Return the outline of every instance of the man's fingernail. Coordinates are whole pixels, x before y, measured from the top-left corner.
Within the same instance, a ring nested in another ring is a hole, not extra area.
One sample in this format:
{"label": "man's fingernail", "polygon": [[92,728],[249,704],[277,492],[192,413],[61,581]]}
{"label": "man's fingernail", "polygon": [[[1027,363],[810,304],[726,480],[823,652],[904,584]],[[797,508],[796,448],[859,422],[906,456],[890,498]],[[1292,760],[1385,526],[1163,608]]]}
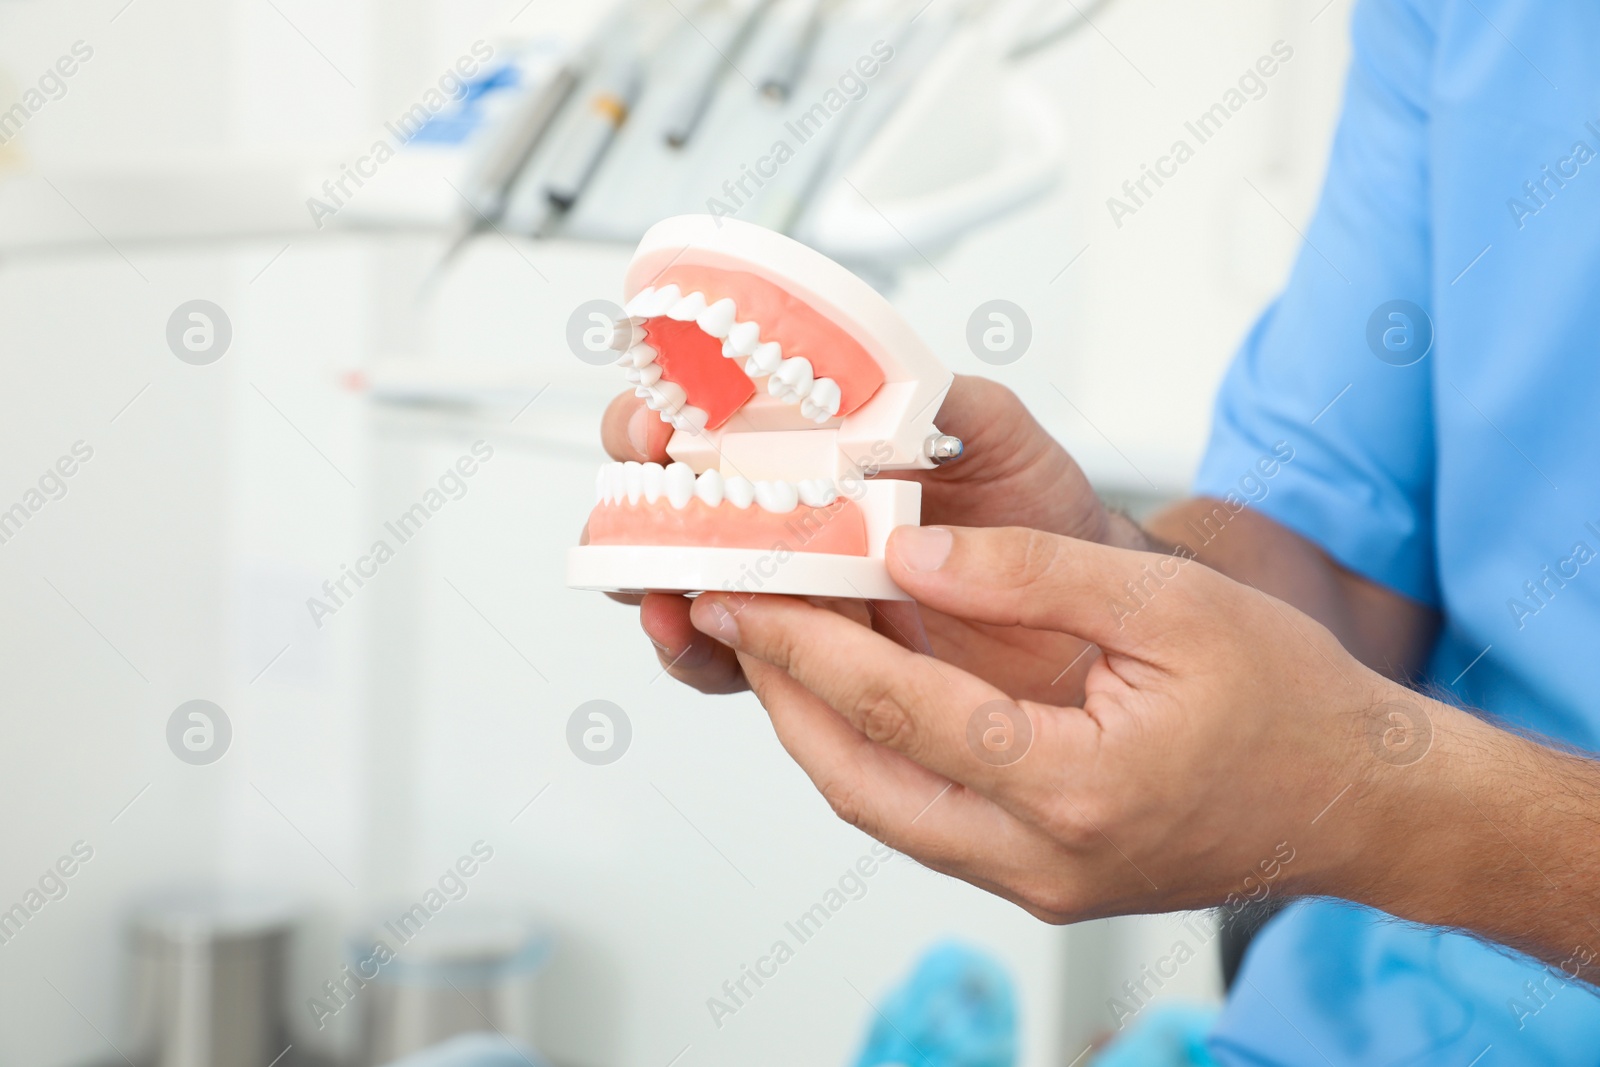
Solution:
{"label": "man's fingernail", "polygon": [[896,533],[894,539],[894,549],[902,562],[909,570],[921,572],[936,571],[946,562],[953,546],[953,535],[949,529],[941,527],[902,527]]}
{"label": "man's fingernail", "polygon": [[627,427],[627,435],[630,445],[641,458],[649,458],[649,435],[650,429],[649,420],[652,413],[646,407],[641,407],[630,417]]}
{"label": "man's fingernail", "polygon": [[714,602],[697,602],[691,613],[693,622],[698,629],[724,643],[732,645],[738,641],[739,633],[737,619],[724,605]]}

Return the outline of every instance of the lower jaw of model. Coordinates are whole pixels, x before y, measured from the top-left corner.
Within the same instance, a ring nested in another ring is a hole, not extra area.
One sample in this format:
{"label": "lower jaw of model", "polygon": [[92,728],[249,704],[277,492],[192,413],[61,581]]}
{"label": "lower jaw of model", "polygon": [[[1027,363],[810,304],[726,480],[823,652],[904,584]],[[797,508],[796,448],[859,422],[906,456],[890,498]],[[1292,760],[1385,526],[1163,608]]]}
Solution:
{"label": "lower jaw of model", "polygon": [[688,464],[629,463],[612,463],[602,467],[597,486],[598,503],[589,520],[589,544],[598,545],[697,546],[763,550],[783,543],[793,550],[849,556],[867,556],[867,532],[862,508],[842,497],[830,479],[751,481],[739,476],[725,478],[715,469],[696,476]]}

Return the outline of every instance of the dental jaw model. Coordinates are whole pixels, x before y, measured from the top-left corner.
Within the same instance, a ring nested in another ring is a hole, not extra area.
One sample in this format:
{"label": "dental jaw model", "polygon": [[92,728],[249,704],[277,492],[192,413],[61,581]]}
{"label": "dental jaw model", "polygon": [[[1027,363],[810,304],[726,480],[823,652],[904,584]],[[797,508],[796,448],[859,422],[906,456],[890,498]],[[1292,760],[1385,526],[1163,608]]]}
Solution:
{"label": "dental jaw model", "polygon": [[890,530],[920,520],[921,485],[906,480],[871,477],[881,471],[927,469],[959,455],[960,441],[940,435],[932,422],[953,378],[881,295],[838,264],[789,238],[749,224],[702,215],[665,219],[646,233],[626,272],[626,316],[617,326],[618,363],[648,407],[674,428],[666,464],[611,463],[601,467],[586,545],[569,550],[568,585],[613,591],[736,591],[873,599],[907,599],[887,574],[883,552]]}

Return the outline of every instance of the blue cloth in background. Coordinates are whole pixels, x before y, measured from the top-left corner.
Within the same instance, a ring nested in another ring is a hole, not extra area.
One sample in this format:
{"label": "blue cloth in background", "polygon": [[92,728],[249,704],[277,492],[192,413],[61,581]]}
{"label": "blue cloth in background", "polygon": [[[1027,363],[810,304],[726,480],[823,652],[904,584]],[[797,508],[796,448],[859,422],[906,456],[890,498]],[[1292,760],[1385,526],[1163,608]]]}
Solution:
{"label": "blue cloth in background", "polygon": [[1092,1058],[1090,1067],[1219,1067],[1207,1048],[1207,1038],[1220,1013],[1217,1008],[1180,1004],[1158,1004],[1150,1007],[1131,1028],[1106,1049]]}
{"label": "blue cloth in background", "polygon": [[[1317,544],[1350,570],[1439,611],[1443,624],[1424,679],[1510,723],[1593,751],[1600,745],[1600,419],[1600,4],[1567,0],[1362,0],[1354,11],[1350,78],[1321,200],[1286,288],[1245,341],[1219,393],[1211,444],[1196,483],[1199,494],[1239,499]],[[1600,1059],[1600,1000],[1547,967],[1465,936],[1416,927],[1356,906],[1314,899],[1285,910],[1254,941],[1212,1042],[1224,1065],[1313,1064],[1319,1067],[1498,1064],[1591,1067]],[[1600,934],[1573,954],[1600,948]]]}
{"label": "blue cloth in background", "polygon": [[985,954],[953,942],[939,942],[923,955],[909,978],[879,1003],[863,1049],[854,1067],[1014,1067],[1017,1061],[1018,1032],[1016,997],[1011,979],[1002,966]]}

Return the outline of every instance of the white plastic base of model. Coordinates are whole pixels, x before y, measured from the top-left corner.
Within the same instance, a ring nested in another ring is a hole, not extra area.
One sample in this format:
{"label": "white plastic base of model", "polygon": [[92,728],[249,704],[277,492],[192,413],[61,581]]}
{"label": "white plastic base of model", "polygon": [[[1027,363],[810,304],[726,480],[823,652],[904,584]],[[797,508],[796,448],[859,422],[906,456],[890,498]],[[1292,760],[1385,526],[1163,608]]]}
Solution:
{"label": "white plastic base of model", "polygon": [[920,506],[922,487],[918,482],[896,479],[886,479],[867,482],[855,482],[854,487],[847,481],[840,486],[841,492],[854,501],[863,513],[866,530],[867,556],[881,560],[885,554],[887,540],[893,529],[899,526],[920,524]]}
{"label": "white plastic base of model", "polygon": [[801,552],[786,554],[773,550],[664,546],[590,545],[568,549],[566,581],[569,587],[610,592],[679,592],[724,591],[902,601],[911,599],[893,582],[882,559]]}

